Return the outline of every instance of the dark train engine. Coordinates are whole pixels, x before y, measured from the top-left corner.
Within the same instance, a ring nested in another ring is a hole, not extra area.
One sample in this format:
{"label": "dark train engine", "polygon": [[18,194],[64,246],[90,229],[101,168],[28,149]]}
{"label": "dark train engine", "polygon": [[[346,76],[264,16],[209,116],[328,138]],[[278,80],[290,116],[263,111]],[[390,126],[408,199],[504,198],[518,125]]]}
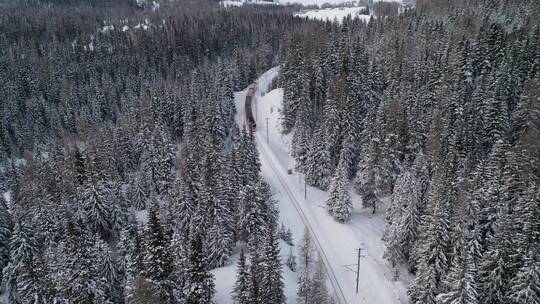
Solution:
{"label": "dark train engine", "polygon": [[254,100],[255,93],[256,89],[256,84],[254,83],[249,86],[246,94],[245,105],[246,124],[252,133],[253,132],[254,132],[256,128],[256,123],[253,114],[252,107],[252,103]]}

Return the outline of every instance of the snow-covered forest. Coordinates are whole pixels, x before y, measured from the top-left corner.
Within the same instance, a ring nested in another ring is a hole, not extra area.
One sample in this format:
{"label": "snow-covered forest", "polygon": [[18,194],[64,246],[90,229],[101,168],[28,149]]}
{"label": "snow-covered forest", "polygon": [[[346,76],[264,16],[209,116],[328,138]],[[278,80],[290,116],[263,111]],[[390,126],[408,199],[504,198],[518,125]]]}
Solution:
{"label": "snow-covered forest", "polygon": [[540,229],[540,192],[538,183],[540,175],[540,36],[538,1],[462,1],[450,6],[436,5],[437,1],[423,1],[422,7],[404,13],[397,18],[373,19],[367,24],[350,19],[326,33],[304,32],[289,38],[284,57],[280,82],[284,89],[283,129],[292,133],[291,151],[296,161],[296,169],[304,173],[309,184],[329,191],[328,211],[337,221],[347,221],[351,212],[351,199],[348,191],[349,181],[364,205],[375,213],[385,197],[391,199],[384,239],[386,246],[385,258],[397,268],[404,264],[416,276],[408,291],[411,303],[539,303]]}
{"label": "snow-covered forest", "polygon": [[[418,0],[415,6],[384,3],[368,15],[334,21],[310,20],[298,17],[299,5],[224,5],[212,0],[90,0],[0,0],[0,304],[212,304],[331,304],[349,304],[353,290],[340,290],[345,270],[335,270],[340,247],[331,248],[319,234],[322,228],[330,235],[362,218],[355,215],[356,201],[371,215],[385,217],[383,239],[371,237],[385,249],[369,263],[365,277],[380,269],[386,285],[375,288],[367,299],[386,303],[381,293],[397,293],[391,300],[421,304],[540,304],[540,10],[537,0]],[[339,226],[326,226],[301,212],[304,205],[284,208],[283,191],[294,197],[280,176],[281,191],[268,176],[275,156],[290,167],[287,174],[302,174],[308,186],[324,194],[324,214]],[[266,126],[257,120],[257,130],[243,126],[245,89],[256,81],[258,85],[254,99],[278,104],[254,105],[266,116]],[[269,131],[288,140],[285,156],[260,149],[264,138],[269,144]],[[280,118],[277,126],[267,123],[270,115]],[[396,13],[376,15],[386,7]],[[400,298],[399,284],[407,284]]]}

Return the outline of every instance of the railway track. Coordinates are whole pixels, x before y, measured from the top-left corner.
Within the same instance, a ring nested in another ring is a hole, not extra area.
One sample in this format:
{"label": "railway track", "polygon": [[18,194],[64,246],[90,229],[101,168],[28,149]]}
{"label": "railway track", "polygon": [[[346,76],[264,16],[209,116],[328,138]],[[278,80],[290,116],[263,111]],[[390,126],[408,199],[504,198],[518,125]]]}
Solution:
{"label": "railway track", "polygon": [[328,258],[322,247],[320,242],[311,225],[294,194],[289,187],[277,168],[275,166],[270,156],[263,146],[263,141],[259,140],[259,134],[257,137],[261,153],[268,163],[275,176],[277,177],[280,183],[293,204],[303,223],[310,235],[317,251],[325,266],[325,271],[329,280],[330,280],[331,284],[339,304],[348,304],[347,300],[332,268]]}

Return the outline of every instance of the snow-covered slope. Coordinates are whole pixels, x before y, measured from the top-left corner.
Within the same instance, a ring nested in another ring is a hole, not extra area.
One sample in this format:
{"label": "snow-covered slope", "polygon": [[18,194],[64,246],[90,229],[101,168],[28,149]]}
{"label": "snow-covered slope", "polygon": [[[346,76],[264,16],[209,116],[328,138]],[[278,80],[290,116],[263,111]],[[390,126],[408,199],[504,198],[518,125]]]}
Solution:
{"label": "snow-covered slope", "polygon": [[[357,6],[358,2],[357,0],[276,0],[272,2],[261,0],[227,0],[225,1],[221,1],[222,5],[227,6],[240,6],[245,3],[266,4],[280,4],[284,5],[289,4],[298,4],[306,6],[312,5],[321,6],[326,4],[335,5],[346,5],[351,7],[353,6]],[[374,2],[384,1],[387,2],[402,2],[402,0],[374,0]]]}
{"label": "snow-covered slope", "polygon": [[[326,192],[307,186],[307,199],[304,199],[304,186],[303,177],[296,173],[287,175],[287,169],[291,167],[292,162],[288,152],[289,137],[281,135],[279,119],[283,92],[280,88],[267,93],[269,84],[279,71],[274,67],[259,79],[259,89],[256,95],[254,110],[257,123],[256,135],[258,148],[261,153],[262,174],[273,190],[274,197],[278,202],[280,213],[280,221],[291,227],[295,240],[299,240],[305,227],[302,220],[307,220],[310,229],[317,239],[329,265],[328,273],[333,282],[339,284],[338,288],[345,299],[342,304],[376,303],[392,304],[407,303],[406,287],[410,278],[403,272],[400,281],[394,281],[390,267],[383,258],[384,245],[381,239],[384,227],[384,218],[383,211],[375,215],[361,207],[361,199],[353,193],[354,209],[350,222],[345,224],[337,223],[329,216],[324,208],[325,201],[327,196]],[[355,293],[355,274],[346,266],[356,264],[357,258],[357,250],[361,246],[364,256],[361,261],[359,294]],[[237,123],[244,124],[244,92],[236,93],[237,103]]]}
{"label": "snow-covered slope", "polygon": [[359,17],[367,22],[372,17],[369,15],[360,14],[365,7],[337,7],[335,8],[316,9],[303,11],[295,14],[295,16],[316,20],[324,21],[329,20],[331,21],[336,20],[339,22],[348,16],[351,16],[352,18]]}

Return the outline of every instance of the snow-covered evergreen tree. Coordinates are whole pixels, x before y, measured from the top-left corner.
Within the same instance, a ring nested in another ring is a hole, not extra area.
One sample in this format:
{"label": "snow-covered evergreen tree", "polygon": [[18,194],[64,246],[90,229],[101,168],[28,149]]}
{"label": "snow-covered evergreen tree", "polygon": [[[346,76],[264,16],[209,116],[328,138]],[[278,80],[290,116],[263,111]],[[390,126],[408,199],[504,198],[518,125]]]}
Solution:
{"label": "snow-covered evergreen tree", "polygon": [[249,296],[249,277],[248,268],[246,264],[246,260],[243,248],[240,255],[237,267],[236,281],[232,292],[232,296],[235,304],[248,304]]}
{"label": "snow-covered evergreen tree", "polygon": [[307,162],[304,169],[306,181],[309,185],[318,187],[324,190],[328,189],[332,172],[330,151],[328,149],[326,142],[324,142],[324,135],[322,130],[318,129],[315,133],[312,140],[310,152],[308,154]]}
{"label": "snow-covered evergreen tree", "polygon": [[337,221],[341,222],[345,222],[349,220],[351,214],[352,208],[352,202],[349,191],[348,172],[345,161],[342,154],[340,161],[332,182],[331,186],[329,190],[329,196],[326,202],[327,210]]}
{"label": "snow-covered evergreen tree", "polygon": [[261,292],[263,303],[272,304],[284,304],[286,300],[284,293],[284,284],[282,276],[282,266],[276,226],[275,223],[271,223],[266,233],[262,250],[261,263],[262,280],[261,281]]}
{"label": "snow-covered evergreen tree", "polygon": [[191,247],[188,265],[186,271],[186,280],[184,288],[185,304],[208,304],[212,303],[212,298],[215,291],[215,285],[213,276],[208,270],[208,263],[204,254],[202,238],[196,234],[191,241]]}
{"label": "snow-covered evergreen tree", "polygon": [[[9,247],[13,223],[12,224],[11,216],[9,212],[8,207],[2,196],[0,196],[0,269],[4,269],[4,268],[8,263],[10,255],[10,247]],[[0,282],[2,282],[2,271],[0,271]]]}
{"label": "snow-covered evergreen tree", "polygon": [[173,259],[169,245],[169,241],[157,216],[156,211],[152,208],[149,213],[148,220],[144,234],[144,244],[145,244],[142,261],[144,266],[143,275],[154,288],[161,302],[166,303],[173,302],[173,281],[171,277],[173,270]]}
{"label": "snow-covered evergreen tree", "polygon": [[522,304],[528,303],[535,304],[540,303],[540,264],[539,257],[540,253],[537,246],[535,248],[531,248],[529,253],[524,258],[524,263],[511,282],[511,290],[510,297],[515,303]]}
{"label": "snow-covered evergreen tree", "polygon": [[67,238],[64,243],[66,256],[62,262],[61,269],[61,275],[64,279],[60,282],[57,288],[61,293],[61,298],[65,301],[72,303],[91,303],[96,304],[105,302],[106,288],[105,281],[100,277],[98,269],[99,265],[98,254],[95,244],[96,238],[91,235],[88,231],[84,230],[84,225],[82,219],[75,222],[69,222],[67,229]]}
{"label": "snow-covered evergreen tree", "polygon": [[450,224],[451,204],[452,196],[450,186],[446,175],[441,171],[447,171],[440,167],[437,172],[437,176],[434,183],[431,187],[429,199],[427,207],[428,212],[425,216],[424,222],[421,228],[422,232],[420,236],[421,242],[418,243],[417,256],[419,260],[417,270],[417,274],[413,284],[409,289],[409,294],[413,303],[419,303],[432,304],[436,303],[436,297],[442,290],[442,281],[449,267],[450,259],[449,255],[450,237]]}
{"label": "snow-covered evergreen tree", "polygon": [[421,154],[417,156],[411,168],[404,170],[397,179],[392,198],[392,205],[387,213],[388,223],[385,232],[384,237],[387,247],[385,254],[385,258],[395,267],[404,262],[408,262],[410,266],[415,265],[414,249],[418,240],[419,228],[422,222],[426,201],[426,194],[429,178],[429,174],[426,162],[426,156]]}
{"label": "snow-covered evergreen tree", "polygon": [[98,275],[105,280],[105,295],[106,301],[110,301],[112,303],[123,303],[123,275],[122,270],[117,258],[106,243],[100,240],[96,241],[96,249],[99,256],[98,257],[99,264]]}
{"label": "snow-covered evergreen tree", "polygon": [[298,284],[297,299],[299,303],[309,303],[309,299],[312,292],[312,287],[311,276],[312,272],[313,264],[315,260],[314,254],[314,250],[310,234],[306,228],[302,239],[299,245],[299,263]]}
{"label": "snow-covered evergreen tree", "polygon": [[326,304],[330,302],[330,299],[326,283],[327,279],[325,267],[324,263],[320,255],[317,260],[314,272],[311,279],[311,294],[309,297],[309,303],[316,304]]}
{"label": "snow-covered evergreen tree", "polygon": [[258,247],[254,246],[251,250],[250,255],[249,279],[248,298],[248,303],[263,303],[263,296],[261,290],[262,289],[261,282],[262,277],[260,255],[259,257]]}

